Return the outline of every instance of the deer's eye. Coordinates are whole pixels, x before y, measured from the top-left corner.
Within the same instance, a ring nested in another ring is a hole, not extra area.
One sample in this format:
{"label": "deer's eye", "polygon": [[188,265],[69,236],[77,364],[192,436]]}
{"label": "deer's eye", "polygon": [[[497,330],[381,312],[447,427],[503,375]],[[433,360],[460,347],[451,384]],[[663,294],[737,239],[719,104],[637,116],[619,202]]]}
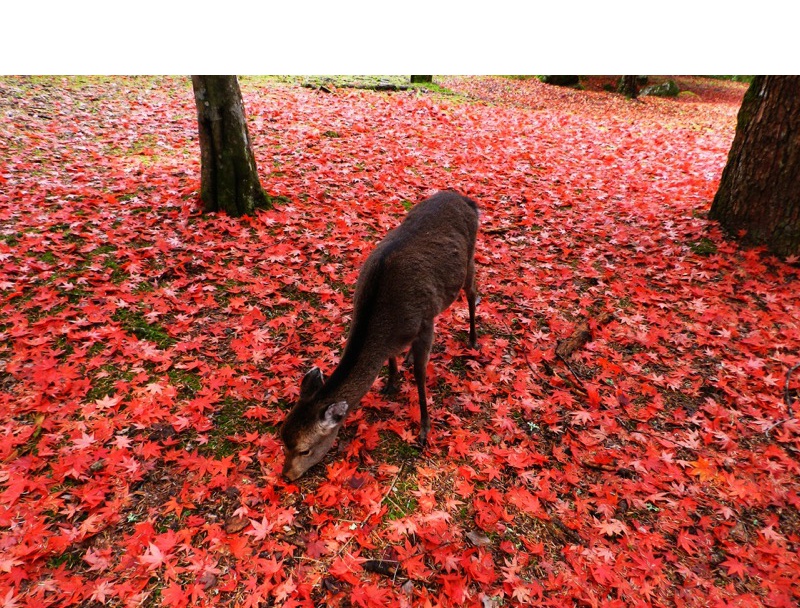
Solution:
{"label": "deer's eye", "polygon": [[300,456],[306,456],[310,454],[312,450],[308,449],[300,452],[299,453]]}

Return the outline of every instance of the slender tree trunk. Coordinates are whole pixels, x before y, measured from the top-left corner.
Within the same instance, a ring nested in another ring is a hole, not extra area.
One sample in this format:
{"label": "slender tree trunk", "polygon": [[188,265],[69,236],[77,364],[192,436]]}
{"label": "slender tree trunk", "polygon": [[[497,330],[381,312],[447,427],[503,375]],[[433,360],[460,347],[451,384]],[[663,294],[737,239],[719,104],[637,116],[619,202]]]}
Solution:
{"label": "slender tree trunk", "polygon": [[774,253],[784,256],[800,254],[800,76],[757,76],[750,85],[739,112],[736,133],[720,183],[709,214],[710,218],[719,221],[725,229],[750,244],[764,244]]}
{"label": "slender tree trunk", "polygon": [[638,76],[634,75],[624,75],[620,77],[617,87],[617,92],[624,94],[627,98],[636,99],[638,95],[638,87],[637,80]]}
{"label": "slender tree trunk", "polygon": [[201,197],[204,211],[223,211],[232,216],[251,214],[257,206],[267,206],[268,200],[261,186],[249,137],[240,90],[236,76],[191,76],[197,110],[201,153]]}

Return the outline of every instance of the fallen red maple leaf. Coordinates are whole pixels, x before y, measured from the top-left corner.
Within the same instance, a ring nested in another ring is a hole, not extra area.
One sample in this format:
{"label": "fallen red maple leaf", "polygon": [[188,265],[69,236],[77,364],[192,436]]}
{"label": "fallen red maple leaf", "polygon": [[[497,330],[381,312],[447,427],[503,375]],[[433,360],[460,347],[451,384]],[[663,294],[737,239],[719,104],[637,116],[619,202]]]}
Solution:
{"label": "fallen red maple leaf", "polygon": [[[730,242],[705,216],[731,145],[743,84],[676,76],[686,94],[671,100],[644,97],[635,104],[603,89],[613,77],[585,77],[581,91],[500,77],[436,77],[455,96],[418,90],[393,94],[326,86],[330,93],[263,79],[241,79],[257,166],[275,206],[239,219],[198,213],[199,159],[195,108],[185,78],[1,78],[0,87],[0,357],[0,543],[0,600],[21,605],[133,604],[159,596],[165,605],[265,604],[449,605],[501,603],[603,604],[611,599],[644,606],[678,603],[797,605],[800,579],[793,514],[800,503],[797,422],[786,418],[785,372],[800,361],[798,267]],[[413,377],[392,399],[373,391],[343,431],[336,458],[294,486],[279,480],[281,448],[274,435],[308,365],[335,368],[351,315],[352,286],[365,254],[416,200],[447,186],[465,192],[482,207],[477,251],[479,351],[462,348],[466,305],[458,302],[440,318],[432,358],[439,384],[429,408],[438,432],[424,454],[413,445]],[[593,337],[570,354],[568,370],[556,359],[555,346],[581,322],[611,312],[616,322],[589,327]],[[408,581],[361,568],[392,553]]]}

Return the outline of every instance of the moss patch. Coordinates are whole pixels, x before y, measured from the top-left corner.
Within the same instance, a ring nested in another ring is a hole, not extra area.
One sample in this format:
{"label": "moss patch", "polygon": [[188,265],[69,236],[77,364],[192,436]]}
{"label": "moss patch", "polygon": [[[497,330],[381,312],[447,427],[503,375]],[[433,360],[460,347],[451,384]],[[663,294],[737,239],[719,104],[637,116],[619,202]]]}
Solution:
{"label": "moss patch", "polygon": [[166,349],[173,345],[176,341],[167,332],[164,328],[157,324],[148,322],[144,315],[140,312],[126,309],[118,309],[113,316],[113,319],[120,324],[125,331],[137,337],[138,339],[153,342],[161,349]]}
{"label": "moss patch", "polygon": [[689,245],[693,253],[702,256],[709,256],[717,253],[717,247],[714,242],[704,236],[703,238],[696,242],[690,243]]}

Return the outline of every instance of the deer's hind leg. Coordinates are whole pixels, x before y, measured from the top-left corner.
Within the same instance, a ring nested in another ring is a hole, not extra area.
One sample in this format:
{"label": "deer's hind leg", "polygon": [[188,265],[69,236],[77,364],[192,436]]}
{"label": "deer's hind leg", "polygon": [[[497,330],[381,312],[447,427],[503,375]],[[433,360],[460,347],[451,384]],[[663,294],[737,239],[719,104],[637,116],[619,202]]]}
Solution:
{"label": "deer's hind leg", "polygon": [[419,441],[420,445],[424,447],[427,443],[427,439],[430,429],[430,420],[427,407],[426,384],[426,370],[434,334],[433,325],[433,321],[426,321],[423,324],[417,336],[411,346],[411,350],[413,357],[414,375],[418,391],[420,414],[420,422],[421,426],[420,430]]}
{"label": "deer's hind leg", "polygon": [[396,394],[399,390],[399,371],[396,357],[394,356],[388,358],[388,374],[386,383],[382,390],[382,393],[388,396]]}
{"label": "deer's hind leg", "polygon": [[467,299],[469,311],[470,331],[469,336],[469,347],[475,349],[477,344],[476,323],[476,315],[477,293],[475,282],[475,269],[474,258],[471,257],[467,269],[467,273],[464,286],[464,289]]}

